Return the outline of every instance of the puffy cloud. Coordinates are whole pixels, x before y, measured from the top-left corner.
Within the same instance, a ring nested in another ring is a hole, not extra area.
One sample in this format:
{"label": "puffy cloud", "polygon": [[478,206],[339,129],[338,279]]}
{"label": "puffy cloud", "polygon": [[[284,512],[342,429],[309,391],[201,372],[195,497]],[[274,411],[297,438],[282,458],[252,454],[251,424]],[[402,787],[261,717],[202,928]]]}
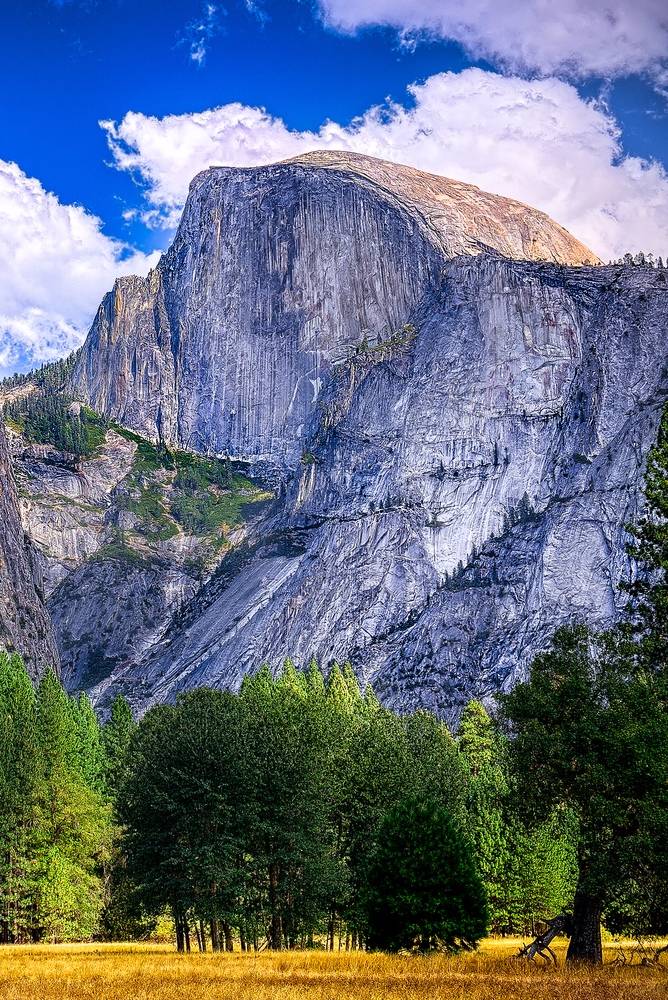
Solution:
{"label": "puffy cloud", "polygon": [[263,110],[232,102],[225,106],[197,113],[167,116],[161,119],[129,111],[121,122],[101,121],[100,125],[106,133],[116,167],[140,176],[146,185],[146,198],[149,208],[142,216],[147,223],[176,225],[187,194],[188,186],[195,174],[209,165],[220,164],[243,166],[269,163],[316,147],[325,140],[311,133],[291,132],[280,119],[273,118]]}
{"label": "puffy cloud", "polygon": [[441,73],[410,87],[411,107],[393,104],[373,108],[347,126],[328,121],[316,132],[295,131],[261,109],[232,104],[198,113],[157,118],[129,112],[120,123],[102,121],[117,168],[130,171],[145,183],[147,206],[144,219],[157,225],[175,226],[192,176],[212,164],[243,166],[268,163],[317,148],[355,150],[477,184],[490,191],[517,198],[545,211],[606,258],[641,249],[664,255],[668,250],[668,175],[659,163],[621,155],[619,126],[602,105],[584,101],[573,86],[553,78],[529,81],[470,68],[461,73]]}
{"label": "puffy cloud", "polygon": [[663,0],[589,0],[560,0],[550,3],[543,0],[447,0],[320,0],[320,8],[326,24],[349,33],[366,26],[389,25],[408,37],[424,33],[460,42],[474,57],[488,59],[513,70],[528,70],[546,74],[594,75],[607,76],[656,71],[661,65],[665,66],[668,49],[668,8]]}
{"label": "puffy cloud", "polygon": [[34,178],[30,178],[14,163],[0,160],[0,258],[3,262],[3,275],[0,284],[0,375],[63,355],[80,344],[102,296],[120,273],[146,273],[159,255],[145,256],[102,234],[100,221],[80,206],[63,204]]}

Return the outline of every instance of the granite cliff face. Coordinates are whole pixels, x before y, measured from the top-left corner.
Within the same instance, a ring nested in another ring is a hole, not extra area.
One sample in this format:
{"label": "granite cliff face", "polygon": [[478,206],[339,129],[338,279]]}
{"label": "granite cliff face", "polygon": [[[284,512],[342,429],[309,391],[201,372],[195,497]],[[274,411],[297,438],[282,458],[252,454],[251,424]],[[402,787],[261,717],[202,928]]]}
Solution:
{"label": "granite cliff face", "polygon": [[141,706],[197,684],[232,685],[260,662],[279,663],[287,651],[301,663],[314,654],[324,661],[348,658],[387,702],[403,709],[426,706],[452,718],[471,695],[484,698],[515,680],[559,623],[580,615],[600,624],[612,621],[620,608],[619,580],[630,573],[623,526],[637,514],[642,467],[666,396],[665,341],[668,306],[663,273],[604,268],[569,270],[486,258],[454,261],[416,319],[417,333],[386,347],[357,352],[336,372],[310,428],[300,472],[289,484],[281,510],[241,547],[228,571],[224,565],[154,652],[110,679]]}
{"label": "granite cliff face", "polygon": [[52,627],[43,599],[42,581],[34,549],[24,532],[19,512],[17,492],[11,466],[9,449],[3,426],[0,421],[0,648],[21,653],[31,676],[36,679],[49,665],[58,669],[58,656]]}
{"label": "granite cliff face", "polygon": [[[623,526],[637,513],[643,464],[666,396],[667,289],[665,272],[642,268],[580,266],[594,255],[540,212],[464,185],[352,154],[313,154],[283,164],[248,170],[213,168],[195,179],[174,245],[147,279],[123,279],[105,299],[78,360],[71,387],[97,410],[155,441],[244,460],[275,483],[280,498],[249,525],[214,571],[153,638],[99,675],[92,694],[102,702],[120,687],[140,709],[194,684],[233,685],[264,661],[348,658],[388,703],[404,709],[425,705],[451,717],[470,696],[484,697],[513,682],[558,623],[577,615],[607,623],[619,612],[619,579],[629,573]],[[118,590],[117,602],[135,600],[130,575],[125,596]],[[84,592],[72,585],[72,618]]]}
{"label": "granite cliff face", "polygon": [[[130,660],[138,658],[158,641],[181,608],[207,581],[227,552],[243,539],[246,520],[272,496],[238,473],[230,472],[222,486],[211,482],[211,473],[219,464],[178,455],[162,457],[149,443],[121,429],[108,428],[96,453],[84,458],[58,451],[53,445],[30,443],[16,426],[9,432],[15,476],[20,488],[19,505],[23,523],[32,540],[32,558],[44,583],[44,595],[57,637],[64,684],[73,690],[88,689]],[[188,502],[185,521],[182,510],[185,490]]]}
{"label": "granite cliff face", "polygon": [[333,365],[364,340],[386,339],[407,320],[437,281],[446,261],[459,254],[479,254],[489,249],[515,258],[546,259],[574,265],[595,259],[591,252],[542,213],[470,186],[355,154],[319,153],[269,167],[246,169],[212,168],[194,179],[175,243],[147,279],[122,278],[101,305],[75,373],[74,386],[95,409],[148,436],[183,447],[267,462],[282,471],[298,466],[306,427],[316,410]]}

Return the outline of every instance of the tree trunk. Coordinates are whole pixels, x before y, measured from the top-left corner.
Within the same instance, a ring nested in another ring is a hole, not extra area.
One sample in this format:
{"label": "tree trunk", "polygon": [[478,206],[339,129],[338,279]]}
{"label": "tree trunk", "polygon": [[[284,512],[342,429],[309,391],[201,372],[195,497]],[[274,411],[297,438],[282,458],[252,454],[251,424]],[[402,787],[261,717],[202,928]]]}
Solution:
{"label": "tree trunk", "polygon": [[269,866],[269,896],[271,915],[270,945],[273,950],[282,950],[282,923],[278,900],[278,884],[279,880],[278,867],[275,863]]}
{"label": "tree trunk", "polygon": [[201,945],[201,949],[203,952],[207,952],[207,942],[205,924],[203,919],[199,919],[199,929]]}
{"label": "tree trunk", "polygon": [[187,917],[184,917],[183,922],[183,933],[185,944],[185,949],[187,953],[191,952],[190,930]]}
{"label": "tree trunk", "polygon": [[184,944],[184,939],[183,924],[181,916],[178,911],[174,910],[173,913],[173,918],[176,932],[177,952],[184,952],[185,949]]}
{"label": "tree trunk", "polygon": [[222,921],[222,927],[224,936],[225,946],[225,950],[228,952],[233,952],[234,948],[233,943],[232,929],[230,925],[227,921]]}
{"label": "tree trunk", "polygon": [[601,915],[601,906],[599,901],[578,888],[575,895],[572,933],[567,953],[567,962],[579,962],[597,965],[602,964]]}
{"label": "tree trunk", "polygon": [[220,945],[218,929],[218,923],[216,919],[212,919],[210,922],[210,933],[211,937],[212,951],[216,952],[220,951]]}

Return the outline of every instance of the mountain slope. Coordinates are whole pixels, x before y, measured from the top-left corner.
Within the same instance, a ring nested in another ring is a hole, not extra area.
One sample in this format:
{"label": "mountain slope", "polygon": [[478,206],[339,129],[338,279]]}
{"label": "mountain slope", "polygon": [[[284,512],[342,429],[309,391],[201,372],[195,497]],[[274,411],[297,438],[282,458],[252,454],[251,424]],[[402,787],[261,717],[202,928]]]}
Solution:
{"label": "mountain slope", "polygon": [[452,718],[470,696],[486,697],[515,680],[558,624],[578,615],[605,625],[620,612],[619,582],[629,574],[624,525],[637,515],[644,457],[653,440],[666,393],[666,336],[668,309],[665,274],[647,269],[602,268],[573,270],[483,258],[449,264],[441,283],[415,320],[416,330],[390,346],[354,352],[322,395],[320,413],[309,429],[300,473],[290,482],[280,513],[248,542],[229,571],[214,578],[153,653],[111,678],[140,704],[173,697],[180,690],[198,684],[233,686],[260,662],[278,663],[287,652],[302,663],[314,654],[322,660],[350,658],[358,673],[373,684],[386,702],[403,709],[426,706]]}
{"label": "mountain slope", "polygon": [[[667,285],[663,269],[579,266],[594,256],[546,215],[469,186],[354,154],[317,153],[273,166],[249,169],[212,168],[195,178],[175,241],[148,279],[121,279],[104,301],[73,369],[68,388],[100,413],[151,440],[178,448],[240,460],[277,491],[276,501],[251,518],[211,572],[172,604],[149,602],[168,577],[139,575],[117,552],[113,583],[88,564],[64,577],[50,600],[74,685],[85,682],[99,701],[121,688],[140,709],[198,683],[232,687],[263,661],[350,658],[361,677],[372,680],[386,702],[405,709],[425,705],[453,718],[468,696],[484,697],[514,681],[557,624],[577,613],[604,624],[620,611],[619,580],[629,573],[623,525],[637,514],[643,465],[666,394]],[[85,622],[111,620],[115,654],[95,662],[92,643],[76,643]],[[133,641],[140,607],[156,608],[154,631],[150,611]],[[101,608],[90,605],[93,579]]]}
{"label": "mountain slope", "polygon": [[[44,582],[44,593],[57,635],[64,683],[71,689],[89,688],[131,658],[138,658],[158,640],[183,605],[198,591],[227,553],[244,535],[246,521],[273,496],[250,480],[238,466],[183,453],[160,450],[135,434],[88,414],[96,432],[92,445],[77,455],[55,447],[53,440],[67,438],[67,431],[78,426],[77,404],[63,400],[59,423],[53,417],[53,397],[36,384],[27,400],[12,405],[10,438],[15,476],[20,489],[19,505],[23,522],[33,541],[33,556]],[[50,423],[39,417],[45,412],[52,414]]]}

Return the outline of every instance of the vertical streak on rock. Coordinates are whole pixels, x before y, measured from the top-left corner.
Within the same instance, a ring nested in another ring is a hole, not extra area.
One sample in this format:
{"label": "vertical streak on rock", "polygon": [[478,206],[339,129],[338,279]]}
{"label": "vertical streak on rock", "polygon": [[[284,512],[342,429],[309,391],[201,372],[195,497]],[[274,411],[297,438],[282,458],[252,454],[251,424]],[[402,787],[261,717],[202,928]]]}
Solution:
{"label": "vertical streak on rock", "polygon": [[8,650],[19,652],[23,657],[30,675],[36,679],[50,666],[58,668],[58,657],[50,619],[44,605],[41,584],[41,577],[37,567],[33,549],[22,527],[4,425],[0,419],[0,645]]}

